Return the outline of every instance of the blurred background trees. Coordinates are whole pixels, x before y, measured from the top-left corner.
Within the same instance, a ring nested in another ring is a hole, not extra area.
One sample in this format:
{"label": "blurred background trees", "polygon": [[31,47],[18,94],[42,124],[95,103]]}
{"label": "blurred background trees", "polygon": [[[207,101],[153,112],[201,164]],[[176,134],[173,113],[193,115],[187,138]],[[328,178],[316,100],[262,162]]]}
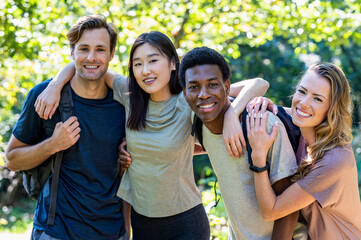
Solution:
{"label": "blurred background trees", "polygon": [[132,44],[137,36],[144,32],[158,30],[168,35],[174,42],[180,57],[193,48],[204,45],[216,49],[228,59],[232,72],[232,82],[255,77],[262,77],[270,82],[270,88],[267,95],[279,104],[290,105],[290,96],[300,75],[310,64],[320,61],[333,62],[342,68],[348,78],[353,91],[354,115],[354,131],[356,138],[354,142],[354,149],[360,166],[361,147],[359,138],[361,111],[361,63],[361,0],[310,1],[306,0],[281,1],[275,0],[167,0],[147,1],[133,0],[113,1],[101,0],[97,1],[73,0],[2,0],[0,4],[0,159],[0,207],[14,203],[15,197],[23,194],[19,175],[4,168],[4,151],[28,91],[35,85],[42,81],[50,78],[71,59],[66,34],[70,27],[80,16],[98,13],[103,14],[119,28],[119,39],[114,60],[111,63],[111,68],[119,73],[127,74],[128,55]]}

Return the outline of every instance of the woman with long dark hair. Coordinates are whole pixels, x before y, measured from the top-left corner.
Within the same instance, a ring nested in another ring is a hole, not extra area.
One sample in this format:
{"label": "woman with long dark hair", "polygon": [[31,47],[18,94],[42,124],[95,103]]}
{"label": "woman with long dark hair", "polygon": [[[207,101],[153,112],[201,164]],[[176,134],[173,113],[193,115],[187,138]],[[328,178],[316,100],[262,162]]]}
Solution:
{"label": "woman with long dark hair", "polygon": [[[126,126],[127,148],[132,158],[132,165],[125,171],[117,195],[132,205],[131,218],[134,239],[210,239],[210,233],[208,220],[201,200],[201,196],[195,184],[192,161],[195,140],[191,135],[192,122],[191,117],[191,110],[184,98],[178,79],[179,60],[175,47],[167,36],[157,31],[141,34],[136,40],[131,49],[129,61],[129,78],[119,75],[108,73],[107,80],[107,85],[114,88],[114,99],[123,104],[126,110],[127,120]],[[263,80],[256,79],[248,82],[247,86],[242,83],[237,85],[242,91],[246,97],[239,104],[244,106],[251,97],[264,94],[269,84]],[[73,70],[69,70],[67,66],[64,73],[58,78],[63,82]],[[55,86],[47,91],[58,93],[62,89]]]}
{"label": "woman with long dark hair", "polygon": [[[272,189],[266,172],[254,173],[254,177],[258,202],[261,212],[266,220],[273,221],[296,211],[300,210],[307,223],[308,232],[310,239],[361,239],[361,208],[355,157],[351,145],[352,137],[351,130],[352,122],[350,88],[347,80],[341,69],[330,63],[320,63],[310,66],[300,81],[293,96],[291,112],[293,123],[300,128],[302,135],[298,152],[301,162],[298,169],[293,178],[294,183],[280,195],[276,196]],[[274,126],[270,136],[266,131],[267,112],[265,116],[250,114],[247,123],[248,137],[252,150],[253,164],[258,167],[266,166],[266,156],[269,148],[274,140],[277,133],[277,126]]]}

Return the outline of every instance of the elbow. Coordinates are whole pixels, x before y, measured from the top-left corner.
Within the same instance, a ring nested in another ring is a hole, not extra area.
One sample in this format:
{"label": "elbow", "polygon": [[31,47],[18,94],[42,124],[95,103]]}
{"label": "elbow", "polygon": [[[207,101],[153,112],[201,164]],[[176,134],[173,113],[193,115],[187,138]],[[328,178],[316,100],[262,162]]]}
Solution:
{"label": "elbow", "polygon": [[262,216],[265,221],[272,222],[280,218],[274,210],[261,210],[261,212]]}
{"label": "elbow", "polygon": [[14,161],[11,161],[12,157],[11,159],[11,154],[7,153],[5,155],[5,168],[6,166],[9,170],[14,171],[18,171],[20,170],[19,167],[15,166],[17,165],[12,162]]}
{"label": "elbow", "polygon": [[259,88],[262,93],[263,96],[267,91],[270,85],[269,86],[269,82],[261,78],[255,78],[255,85],[259,87]]}
{"label": "elbow", "polygon": [[274,218],[271,214],[267,213],[262,213],[262,216],[264,220],[268,222],[272,222],[276,220],[275,218],[274,220]]}
{"label": "elbow", "polygon": [[20,169],[17,169],[10,161],[6,160],[5,160],[5,168],[6,166],[9,170],[13,171],[17,171]]}

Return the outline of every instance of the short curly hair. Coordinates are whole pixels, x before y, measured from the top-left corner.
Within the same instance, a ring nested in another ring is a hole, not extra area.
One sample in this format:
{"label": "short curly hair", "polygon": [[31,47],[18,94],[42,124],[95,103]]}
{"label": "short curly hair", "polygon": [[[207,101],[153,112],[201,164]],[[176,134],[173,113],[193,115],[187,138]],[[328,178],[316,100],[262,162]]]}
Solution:
{"label": "short curly hair", "polygon": [[229,79],[231,75],[229,66],[227,62],[223,56],[219,53],[211,48],[205,47],[197,47],[188,52],[182,59],[180,64],[179,77],[180,85],[184,88],[186,87],[185,78],[185,73],[187,69],[195,67],[195,66],[213,64],[218,66],[222,72],[223,82]]}

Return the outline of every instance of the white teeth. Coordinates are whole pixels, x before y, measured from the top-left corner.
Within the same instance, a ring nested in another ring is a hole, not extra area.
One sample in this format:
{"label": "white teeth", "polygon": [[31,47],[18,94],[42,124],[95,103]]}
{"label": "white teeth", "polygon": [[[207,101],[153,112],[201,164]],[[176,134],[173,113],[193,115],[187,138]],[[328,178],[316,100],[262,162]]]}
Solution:
{"label": "white teeth", "polygon": [[215,104],[216,103],[211,103],[213,104],[203,105],[198,106],[203,109],[210,108],[214,106]]}
{"label": "white teeth", "polygon": [[147,83],[148,82],[154,81],[156,79],[154,78],[150,79],[147,79],[143,81]]}
{"label": "white teeth", "polygon": [[94,69],[98,68],[98,66],[90,66],[86,65],[85,68]]}
{"label": "white teeth", "polygon": [[311,115],[303,112],[298,109],[296,109],[297,113],[302,116],[308,117],[311,116]]}

